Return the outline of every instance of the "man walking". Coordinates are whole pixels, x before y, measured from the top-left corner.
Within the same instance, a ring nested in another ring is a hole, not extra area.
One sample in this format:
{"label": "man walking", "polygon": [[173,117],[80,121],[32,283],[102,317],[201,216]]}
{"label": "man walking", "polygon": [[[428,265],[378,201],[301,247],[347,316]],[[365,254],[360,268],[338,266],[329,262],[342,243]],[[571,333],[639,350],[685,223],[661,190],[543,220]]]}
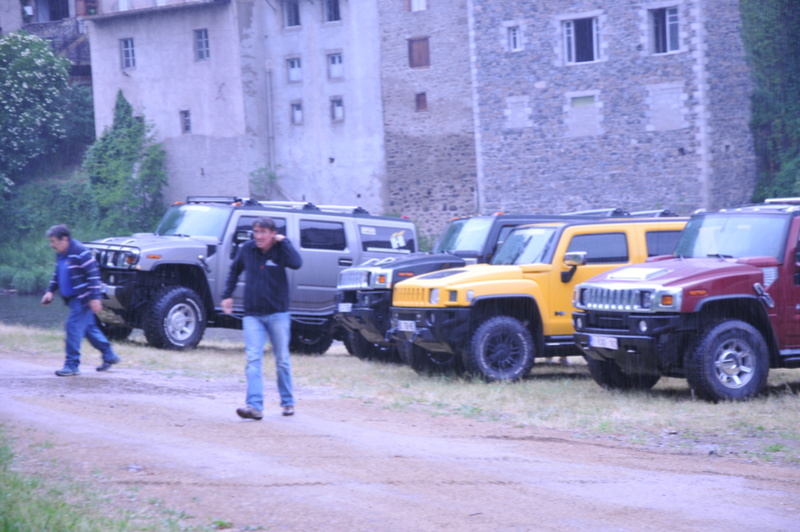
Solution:
{"label": "man walking", "polygon": [[66,338],[65,346],[66,356],[64,367],[54,373],[58,376],[79,376],[80,349],[83,338],[86,337],[90,344],[102,353],[102,364],[95,369],[99,371],[106,371],[114,364],[120,363],[120,359],[114,352],[110,343],[96,324],[95,314],[102,310],[100,273],[91,251],[80,242],[71,238],[70,231],[66,225],[54,225],[46,233],[50,245],[56,252],[56,265],[46,293],[42,297],[41,303],[46,306],[52,302],[55,290],[59,290],[70,310],[65,324]]}
{"label": "man walking", "polygon": [[294,403],[289,346],[291,330],[291,319],[289,310],[289,288],[285,268],[298,269],[302,264],[302,259],[289,240],[277,231],[274,221],[268,217],[260,217],[253,222],[253,239],[241,245],[232,263],[221,302],[223,312],[231,315],[233,311],[232,295],[241,272],[245,270],[245,283],[243,328],[245,341],[247,390],[246,395],[246,406],[236,410],[241,418],[259,420],[263,417],[263,378],[262,367],[263,353],[267,334],[271,342],[276,365],[277,382],[283,416],[294,415]]}

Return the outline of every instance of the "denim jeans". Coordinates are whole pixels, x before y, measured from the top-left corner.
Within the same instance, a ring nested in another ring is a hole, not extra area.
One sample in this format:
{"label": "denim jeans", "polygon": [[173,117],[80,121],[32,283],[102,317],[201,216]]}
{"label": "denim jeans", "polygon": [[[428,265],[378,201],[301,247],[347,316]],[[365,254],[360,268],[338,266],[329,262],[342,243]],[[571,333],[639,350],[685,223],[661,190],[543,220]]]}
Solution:
{"label": "denim jeans", "polygon": [[294,406],[291,366],[289,348],[291,329],[291,318],[289,312],[255,316],[244,316],[243,321],[246,361],[246,367],[245,371],[247,382],[246,404],[260,411],[263,410],[263,379],[262,364],[264,348],[268,333],[272,345],[276,366],[277,384],[281,401],[281,406]]}
{"label": "denim jeans", "polygon": [[77,370],[80,364],[81,344],[84,337],[88,340],[91,345],[102,353],[102,359],[106,362],[112,362],[118,360],[118,356],[114,352],[110,343],[97,325],[94,313],[89,306],[84,306],[78,298],[71,298],[68,303],[70,310],[65,324],[66,340],[65,345],[66,355],[65,368]]}

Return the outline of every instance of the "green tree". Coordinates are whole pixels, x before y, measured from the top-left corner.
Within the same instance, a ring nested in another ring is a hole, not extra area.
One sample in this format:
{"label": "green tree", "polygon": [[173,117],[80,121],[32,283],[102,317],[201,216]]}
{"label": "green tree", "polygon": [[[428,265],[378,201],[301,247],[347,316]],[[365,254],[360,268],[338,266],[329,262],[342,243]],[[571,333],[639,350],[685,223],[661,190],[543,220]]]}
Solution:
{"label": "green tree", "polygon": [[800,4],[795,0],[740,0],[743,27],[742,34],[747,57],[755,84],[752,100],[752,116],[751,123],[759,169],[759,181],[754,199],[758,201],[770,196],[800,195],[800,152],[797,147],[800,140],[800,47]]}
{"label": "green tree", "polygon": [[100,213],[101,227],[109,232],[134,232],[152,230],[164,212],[162,189],[166,182],[166,154],[162,146],[156,143],[150,133],[152,128],[143,118],[134,116],[132,107],[120,91],[115,102],[113,123],[87,150],[83,165],[92,185]]}
{"label": "green tree", "polygon": [[48,42],[26,32],[21,31],[3,35],[0,39],[0,192],[8,190],[29,162],[38,156],[52,152],[60,139],[65,138],[65,97],[68,87],[69,60],[54,54]]}

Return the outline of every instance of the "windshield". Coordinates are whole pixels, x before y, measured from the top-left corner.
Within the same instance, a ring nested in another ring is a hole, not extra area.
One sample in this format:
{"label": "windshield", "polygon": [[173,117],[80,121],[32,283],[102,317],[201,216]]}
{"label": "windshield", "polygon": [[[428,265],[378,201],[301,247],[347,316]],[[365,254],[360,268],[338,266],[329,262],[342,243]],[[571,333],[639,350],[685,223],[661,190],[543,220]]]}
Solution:
{"label": "windshield", "polygon": [[782,262],[783,256],[783,244],[786,240],[786,232],[790,218],[783,216],[749,214],[745,215],[736,215],[724,213],[701,216],[691,219],[684,229],[673,255],[685,258],[696,258],[709,257],[732,258],[771,256]]}
{"label": "windshield", "polygon": [[478,252],[482,251],[483,246],[493,222],[492,218],[488,217],[475,217],[473,218],[461,219],[452,221],[446,229],[434,247],[434,253],[439,253],[461,251],[473,251]]}
{"label": "windshield", "polygon": [[171,207],[165,214],[154,233],[160,235],[207,236],[215,237],[222,240],[231,210],[227,208],[207,205],[182,205]]}
{"label": "windshield", "polygon": [[540,263],[544,262],[546,256],[555,238],[556,228],[529,227],[527,228],[518,228],[511,232],[508,238],[498,251],[490,263],[496,265],[516,265]]}

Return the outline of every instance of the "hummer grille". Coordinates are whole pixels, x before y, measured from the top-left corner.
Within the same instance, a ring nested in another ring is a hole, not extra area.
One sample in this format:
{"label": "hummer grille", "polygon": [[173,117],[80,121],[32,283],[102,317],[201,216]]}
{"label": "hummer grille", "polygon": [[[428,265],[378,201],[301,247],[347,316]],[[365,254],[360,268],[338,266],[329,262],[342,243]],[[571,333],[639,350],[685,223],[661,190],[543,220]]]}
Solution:
{"label": "hummer grille", "polygon": [[424,306],[428,304],[426,293],[426,289],[421,287],[404,287],[401,282],[394,290],[393,301],[394,306]]}
{"label": "hummer grille", "polygon": [[643,292],[639,289],[624,289],[593,287],[585,288],[581,296],[581,307],[590,310],[634,311],[637,310],[644,310],[643,305]]}

